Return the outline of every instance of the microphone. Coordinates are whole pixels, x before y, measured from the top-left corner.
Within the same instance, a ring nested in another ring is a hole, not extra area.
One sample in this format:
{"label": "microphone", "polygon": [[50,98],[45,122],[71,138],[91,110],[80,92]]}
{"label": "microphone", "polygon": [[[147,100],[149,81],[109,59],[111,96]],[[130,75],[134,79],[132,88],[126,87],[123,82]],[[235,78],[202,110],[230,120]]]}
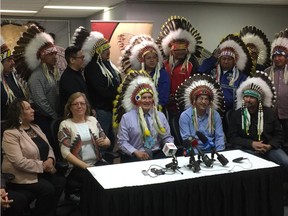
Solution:
{"label": "microphone", "polygon": [[184,173],[180,171],[178,166],[178,162],[176,157],[175,155],[177,151],[177,147],[173,144],[175,143],[165,143],[165,144],[162,150],[165,155],[166,156],[168,156],[166,157],[172,156],[173,158],[171,163],[165,165],[165,166],[167,169],[170,168],[174,171],[176,170],[182,174]]}
{"label": "microphone", "polygon": [[218,161],[223,165],[221,166],[224,166],[228,164],[229,162],[227,158],[226,159],[224,155],[218,153],[214,144],[210,142],[206,136],[202,133],[199,131],[197,131],[196,134],[200,140],[204,145],[205,146],[207,146],[211,148],[212,152],[212,157],[213,159],[215,153],[217,156]]}
{"label": "microphone", "polygon": [[198,146],[198,142],[197,139],[194,138],[195,141],[191,142],[192,147],[195,147],[197,149],[198,153],[198,155],[200,155],[202,159],[202,160],[207,167],[212,167],[213,165],[213,160],[212,160],[204,153],[202,151]]}
{"label": "microphone", "polygon": [[165,155],[165,156],[169,157],[170,156],[175,157],[176,151],[177,153],[177,148],[174,143],[165,143],[165,144],[162,150]]}
{"label": "microphone", "polygon": [[201,169],[199,164],[195,159],[195,153],[192,147],[192,142],[195,142],[193,138],[194,137],[188,137],[188,138],[184,140],[182,144],[184,147],[185,148],[183,153],[185,157],[190,156],[189,161],[188,168],[193,169],[191,170],[195,173],[200,171]]}

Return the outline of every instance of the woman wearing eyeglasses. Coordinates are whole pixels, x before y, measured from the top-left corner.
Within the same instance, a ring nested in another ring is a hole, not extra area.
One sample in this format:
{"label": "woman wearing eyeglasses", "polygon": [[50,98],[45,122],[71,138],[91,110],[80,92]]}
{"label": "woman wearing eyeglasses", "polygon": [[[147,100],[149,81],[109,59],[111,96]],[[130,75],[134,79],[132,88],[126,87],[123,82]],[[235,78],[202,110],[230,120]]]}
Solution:
{"label": "woman wearing eyeglasses", "polygon": [[[65,120],[62,121],[59,128],[58,137],[61,149],[62,156],[69,162],[69,168],[67,172],[67,185],[69,186],[69,181],[77,182],[81,187],[85,174],[84,170],[88,167],[109,164],[101,157],[100,149],[110,147],[110,141],[104,132],[96,118],[90,115],[90,106],[84,93],[76,92],[70,96],[65,106],[64,115]],[[67,190],[72,191],[68,188]]]}

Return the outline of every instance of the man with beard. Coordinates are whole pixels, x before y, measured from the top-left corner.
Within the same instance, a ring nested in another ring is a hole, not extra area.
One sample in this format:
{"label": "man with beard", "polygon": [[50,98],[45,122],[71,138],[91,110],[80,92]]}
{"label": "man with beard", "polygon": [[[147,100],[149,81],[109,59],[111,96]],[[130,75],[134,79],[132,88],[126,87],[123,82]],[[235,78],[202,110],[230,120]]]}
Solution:
{"label": "man with beard", "polygon": [[250,78],[243,82],[237,90],[237,110],[230,116],[233,121],[229,121],[228,142],[234,146],[242,149],[248,152],[272,161],[280,165],[288,171],[288,157],[285,152],[281,148],[282,143],[283,145],[282,129],[273,109],[272,108],[275,97],[275,91],[272,82],[268,78],[267,74],[261,72],[257,72],[254,78]]}

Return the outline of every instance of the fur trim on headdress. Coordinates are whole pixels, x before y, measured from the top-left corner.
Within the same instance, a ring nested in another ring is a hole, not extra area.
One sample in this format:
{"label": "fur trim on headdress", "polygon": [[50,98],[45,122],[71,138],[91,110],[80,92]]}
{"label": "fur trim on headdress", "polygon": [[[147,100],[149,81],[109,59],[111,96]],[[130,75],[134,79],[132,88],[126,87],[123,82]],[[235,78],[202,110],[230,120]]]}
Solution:
{"label": "fur trim on headdress", "polygon": [[143,53],[144,55],[146,51],[151,51],[155,52],[158,56],[158,62],[162,62],[163,60],[161,53],[158,47],[151,36],[147,35],[141,35],[135,35],[134,36],[130,38],[130,43],[126,46],[122,57],[120,57],[121,67],[122,72],[127,74],[128,73],[130,69],[135,70],[144,70],[143,65]]}
{"label": "fur trim on headdress", "polygon": [[221,116],[223,116],[225,103],[224,105],[224,98],[222,90],[218,82],[213,78],[209,75],[203,74],[196,74],[187,79],[180,85],[176,91],[175,96],[177,106],[180,111],[183,111],[190,107],[192,103],[191,98],[193,98],[193,95],[190,95],[195,93],[200,89],[204,87],[208,90],[210,95],[212,92],[211,99],[213,108],[218,111]]}
{"label": "fur trim on headdress", "polygon": [[138,44],[131,48],[131,57],[130,55],[131,68],[137,70],[144,69],[142,68],[141,67],[141,63],[144,62],[144,56],[142,55],[145,55],[147,51],[153,52],[157,54],[158,58],[158,62],[162,62],[163,60],[161,53],[159,49],[156,44],[152,41],[143,41],[142,43]]}
{"label": "fur trim on headdress", "polygon": [[163,55],[164,56],[168,57],[170,55],[171,49],[171,43],[178,40],[187,41],[188,43],[188,47],[187,47],[189,54],[193,54],[197,57],[201,57],[201,53],[203,48],[201,45],[202,43],[200,34],[192,25],[186,18],[178,16],[171,16],[168,20],[162,27],[160,33],[156,42],[158,45]]}
{"label": "fur trim on headdress", "polygon": [[137,71],[131,70],[124,79],[118,89],[118,94],[115,101],[114,102],[114,108],[113,113],[114,123],[118,126],[119,123],[123,114],[131,110],[136,107],[137,107],[135,97],[138,93],[140,91],[145,87],[150,88],[153,92],[154,105],[157,106],[158,104],[158,94],[154,84],[151,78],[146,72],[141,70]]}
{"label": "fur trim on headdress", "polygon": [[36,34],[35,38],[31,40],[32,41],[28,44],[27,45],[25,51],[24,56],[29,68],[32,70],[33,70],[38,67],[41,61],[39,57],[39,50],[44,46],[47,44],[51,44],[51,46],[55,46],[52,44],[54,43],[53,38],[48,34],[43,32],[39,32],[41,33]]}
{"label": "fur trim on headdress", "polygon": [[269,107],[273,107],[275,103],[276,99],[276,95],[275,88],[273,83],[267,74],[261,71],[256,71],[255,77],[249,78],[246,81],[242,82],[236,92],[237,101],[236,108],[237,109],[241,108],[245,90],[252,90],[256,92],[260,95],[261,98],[259,102],[261,102],[263,106]]}
{"label": "fur trim on headdress", "polygon": [[248,75],[250,74],[252,66],[252,61],[248,50],[246,46],[239,36],[238,38],[238,36],[231,34],[229,34],[221,41],[219,45],[220,53],[226,50],[228,50],[232,52],[234,52],[235,56],[236,65],[238,69]]}
{"label": "fur trim on headdress", "polygon": [[246,26],[240,30],[240,36],[243,41],[246,45],[252,44],[256,47],[258,54],[257,63],[262,65],[267,66],[270,64],[270,46],[271,46],[266,35],[259,29],[254,26]]}
{"label": "fur trim on headdress", "polygon": [[197,42],[195,38],[188,32],[182,29],[177,29],[176,31],[172,31],[164,38],[163,39],[161,45],[162,45],[164,54],[167,56],[170,54],[171,50],[171,42],[179,40],[188,41],[188,44],[187,49],[189,53],[193,53],[196,51],[196,47],[195,45]]}
{"label": "fur trim on headdress", "polygon": [[160,71],[163,60],[163,58],[160,51],[158,47],[151,36],[142,34],[140,35],[136,35],[130,38],[130,44],[125,48],[123,56],[120,59],[122,72],[127,73],[132,69],[133,70],[145,70],[144,57],[147,53],[152,52],[156,54],[158,58],[158,64],[156,65],[155,72],[153,78],[154,85],[157,87],[158,86],[158,82],[160,75]]}
{"label": "fur trim on headdress", "polygon": [[264,129],[264,125],[263,106],[270,107],[274,105],[276,97],[276,92],[273,83],[266,73],[261,71],[256,71],[255,77],[249,78],[240,85],[236,92],[237,102],[236,109],[241,108],[242,110],[241,114],[241,118],[242,130],[249,136],[249,131],[251,124],[251,116],[248,109],[243,100],[243,96],[248,95],[257,98],[259,103],[258,111],[257,130],[258,139],[256,140],[260,141]]}
{"label": "fur trim on headdress", "polygon": [[39,66],[41,62],[39,58],[41,54],[45,53],[46,49],[49,49],[49,53],[52,52],[58,52],[54,46],[54,42],[52,37],[48,34],[40,31],[35,25],[31,25],[22,35],[17,42],[17,46],[14,49],[14,58],[17,72],[24,80],[28,80],[33,70]]}

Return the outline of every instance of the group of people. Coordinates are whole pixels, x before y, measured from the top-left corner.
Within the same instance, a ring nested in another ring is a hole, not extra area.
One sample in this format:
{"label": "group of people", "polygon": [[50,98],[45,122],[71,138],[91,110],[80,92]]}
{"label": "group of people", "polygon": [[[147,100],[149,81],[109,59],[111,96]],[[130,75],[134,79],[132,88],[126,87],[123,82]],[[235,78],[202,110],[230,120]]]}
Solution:
{"label": "group of people", "polygon": [[[16,177],[1,187],[1,204],[6,215],[20,215],[35,198],[36,200],[32,215],[54,215],[57,204],[63,191],[68,194],[76,186],[70,182],[76,182],[78,187],[77,196],[81,194],[81,187],[84,182],[86,169],[91,166],[107,165],[113,163],[104,157],[104,153],[119,147],[121,154],[121,162],[128,162],[152,159],[165,158],[162,149],[163,145],[174,141],[170,128],[172,118],[179,118],[179,132],[183,141],[191,136],[197,138],[201,151],[210,152],[214,148],[218,151],[225,150],[227,141],[233,146],[268,159],[288,169],[288,156],[282,149],[288,141],[288,30],[281,31],[270,46],[264,34],[254,27],[246,27],[242,29],[239,36],[230,34],[223,39],[214,51],[212,56],[199,65],[197,58],[201,53],[201,36],[184,17],[171,17],[162,28],[160,35],[156,41],[148,35],[134,35],[122,53],[120,70],[110,60],[110,45],[101,32],[91,32],[83,27],[76,28],[72,41],[73,45],[66,48],[65,53],[67,68],[60,75],[56,60],[57,49],[51,36],[35,25],[30,26],[20,39],[13,53],[2,40],[1,43],[1,119],[5,120],[3,127],[2,149],[3,153],[2,172],[12,173]],[[61,117],[61,121],[58,133],[58,142],[54,143],[52,137],[51,122]],[[60,174],[55,164],[62,158],[69,163],[64,175]],[[202,143],[197,134],[198,130],[209,139],[209,145]],[[236,110],[230,115],[230,121],[225,125],[222,119],[231,110]],[[269,67],[270,54],[272,63]],[[25,204],[15,205],[20,202]]]}

